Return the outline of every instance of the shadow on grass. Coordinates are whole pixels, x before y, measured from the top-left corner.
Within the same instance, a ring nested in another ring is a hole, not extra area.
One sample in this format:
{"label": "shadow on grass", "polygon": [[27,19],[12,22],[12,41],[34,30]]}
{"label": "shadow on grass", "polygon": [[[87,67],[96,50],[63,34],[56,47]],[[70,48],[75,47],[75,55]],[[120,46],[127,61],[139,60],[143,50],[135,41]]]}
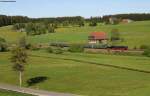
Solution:
{"label": "shadow on grass", "polygon": [[49,78],[45,76],[38,76],[40,77],[36,77],[28,79],[26,82],[28,86],[29,87],[35,85],[39,83],[41,83],[47,80]]}

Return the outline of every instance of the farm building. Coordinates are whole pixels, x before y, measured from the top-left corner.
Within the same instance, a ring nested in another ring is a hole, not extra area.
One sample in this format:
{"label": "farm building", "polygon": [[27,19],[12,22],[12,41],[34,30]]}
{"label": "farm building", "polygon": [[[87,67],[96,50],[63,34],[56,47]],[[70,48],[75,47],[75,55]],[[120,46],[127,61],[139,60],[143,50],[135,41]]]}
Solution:
{"label": "farm building", "polygon": [[122,19],[121,23],[130,23],[134,21],[130,19]]}
{"label": "farm building", "polygon": [[110,17],[109,20],[110,25],[111,24],[115,24],[116,21],[118,21],[118,19],[114,17]]}
{"label": "farm building", "polygon": [[106,33],[104,32],[92,32],[88,38],[89,42],[89,44],[107,44],[108,38]]}

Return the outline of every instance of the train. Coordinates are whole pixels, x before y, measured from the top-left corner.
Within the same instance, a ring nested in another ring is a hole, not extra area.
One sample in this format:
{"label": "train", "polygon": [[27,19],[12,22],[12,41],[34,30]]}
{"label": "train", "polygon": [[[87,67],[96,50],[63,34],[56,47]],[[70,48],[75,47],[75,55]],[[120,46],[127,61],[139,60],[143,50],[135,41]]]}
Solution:
{"label": "train", "polygon": [[[111,50],[115,50],[118,51],[116,50],[123,51],[128,50],[128,46],[116,46],[118,45],[114,46],[102,45],[95,45],[85,44],[81,46],[85,47],[83,48],[94,49],[104,49]],[[59,47],[57,46],[62,47],[70,47],[71,45],[72,44],[60,43],[51,43],[50,46],[52,46]]]}
{"label": "train", "polygon": [[107,47],[107,49],[116,50],[125,50],[123,51],[128,50],[128,46],[109,46],[111,47]]}

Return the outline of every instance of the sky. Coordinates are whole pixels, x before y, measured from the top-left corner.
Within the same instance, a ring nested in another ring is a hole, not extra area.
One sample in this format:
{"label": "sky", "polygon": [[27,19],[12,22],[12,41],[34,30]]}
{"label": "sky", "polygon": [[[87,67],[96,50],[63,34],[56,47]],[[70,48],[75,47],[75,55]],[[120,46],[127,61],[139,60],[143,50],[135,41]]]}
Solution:
{"label": "sky", "polygon": [[42,17],[54,17],[71,16],[82,16],[86,18],[88,18],[92,16],[100,16],[113,14],[132,13],[150,13],[150,0],[15,0],[18,2],[14,3],[0,3],[0,14],[9,15],[20,15],[37,18]]}

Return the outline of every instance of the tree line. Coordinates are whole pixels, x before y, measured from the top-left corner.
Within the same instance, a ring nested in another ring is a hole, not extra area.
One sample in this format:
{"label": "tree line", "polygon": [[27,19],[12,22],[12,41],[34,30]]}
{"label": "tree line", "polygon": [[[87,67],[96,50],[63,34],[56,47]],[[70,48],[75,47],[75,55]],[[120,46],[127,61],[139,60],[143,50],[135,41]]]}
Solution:
{"label": "tree line", "polygon": [[60,26],[62,25],[63,26],[73,25],[74,26],[81,26],[79,27],[84,26],[84,21],[85,19],[83,17],[79,16],[75,16],[73,17],[64,17],[50,18],[33,18],[29,19],[31,20],[31,22],[37,23],[38,22],[51,23],[56,24]]}
{"label": "tree line", "polygon": [[59,26],[70,26],[68,25],[76,26],[80,26],[80,27],[84,26],[85,22],[90,23],[92,25],[96,25],[95,23],[109,22],[109,18],[111,17],[121,19],[130,19],[135,21],[139,21],[150,20],[150,13],[146,13],[148,14],[144,13],[142,15],[142,13],[140,14],[137,13],[133,14],[123,14],[111,15],[107,15],[100,17],[102,16],[96,17],[86,18],[79,16],[69,17],[65,17],[49,18],[31,18],[24,16],[12,16],[0,15],[0,27],[3,26],[12,25],[18,23],[28,23],[26,22],[38,23],[42,22],[47,23],[53,23],[58,25]]}
{"label": "tree line", "polygon": [[102,17],[103,22],[104,21],[106,21],[111,17],[112,17],[120,19],[130,19],[136,21],[141,21],[150,20],[150,13],[140,13],[142,14],[137,13],[133,13],[131,14],[124,14],[110,15],[106,15]]}
{"label": "tree line", "polygon": [[13,25],[13,30],[19,31],[22,32],[26,32],[28,36],[29,35],[39,35],[49,33],[54,33],[56,28],[57,28],[57,25],[53,24],[38,23],[33,23],[29,22],[31,23],[17,23]]}
{"label": "tree line", "polygon": [[18,23],[25,23],[29,21],[29,18],[25,16],[12,16],[0,15],[0,27],[4,26],[11,25]]}

